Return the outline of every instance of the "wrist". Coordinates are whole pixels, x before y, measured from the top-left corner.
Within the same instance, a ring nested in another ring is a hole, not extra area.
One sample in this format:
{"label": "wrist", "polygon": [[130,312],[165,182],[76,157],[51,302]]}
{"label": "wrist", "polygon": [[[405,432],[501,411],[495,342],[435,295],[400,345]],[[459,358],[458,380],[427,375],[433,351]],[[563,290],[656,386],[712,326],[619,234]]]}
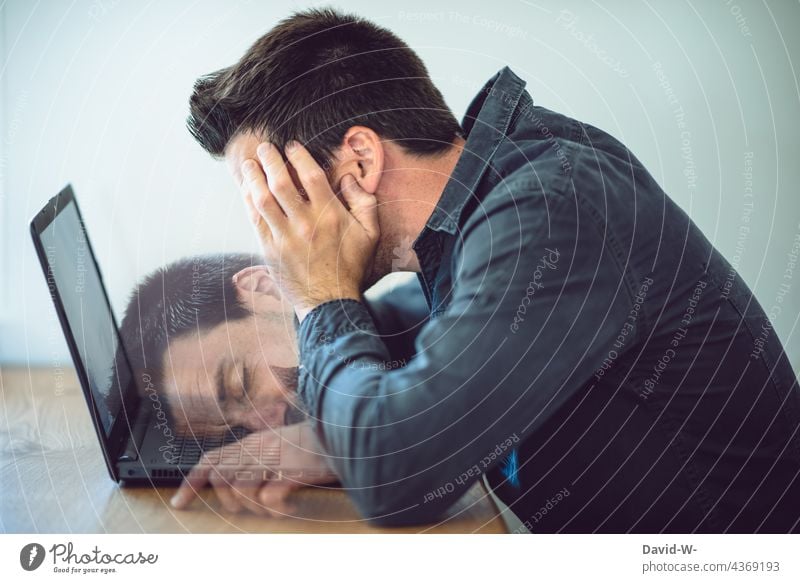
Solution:
{"label": "wrist", "polygon": [[295,314],[301,324],[306,316],[317,307],[323,304],[331,302],[347,300],[362,301],[361,293],[353,290],[347,291],[343,290],[339,290],[340,294],[332,294],[321,297],[306,300],[301,304],[295,305]]}

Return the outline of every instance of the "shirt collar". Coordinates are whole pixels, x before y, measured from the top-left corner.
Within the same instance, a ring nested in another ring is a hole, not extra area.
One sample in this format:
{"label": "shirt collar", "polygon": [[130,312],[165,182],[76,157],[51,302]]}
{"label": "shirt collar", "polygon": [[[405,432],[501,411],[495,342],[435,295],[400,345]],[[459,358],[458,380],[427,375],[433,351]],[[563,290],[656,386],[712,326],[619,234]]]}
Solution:
{"label": "shirt collar", "polygon": [[525,82],[506,66],[493,76],[473,99],[466,112],[462,122],[462,127],[467,138],[462,152],[436,206],[414,246],[416,248],[425,234],[430,231],[443,231],[452,235],[456,233],[464,207],[473,194],[509,127],[513,113],[517,106],[525,87]]}

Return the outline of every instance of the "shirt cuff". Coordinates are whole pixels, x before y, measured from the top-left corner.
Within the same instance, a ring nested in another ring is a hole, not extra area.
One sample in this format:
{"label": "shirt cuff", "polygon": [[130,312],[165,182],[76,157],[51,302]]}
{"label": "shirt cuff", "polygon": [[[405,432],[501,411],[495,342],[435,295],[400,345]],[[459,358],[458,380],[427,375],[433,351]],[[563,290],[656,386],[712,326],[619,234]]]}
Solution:
{"label": "shirt cuff", "polygon": [[[298,335],[298,342],[300,354],[300,363],[298,381],[298,397],[313,411],[320,397],[319,393],[323,388],[319,382],[326,363],[327,349],[331,350],[334,342],[343,336],[357,332],[364,333],[374,339],[378,337],[378,332],[373,319],[365,304],[353,299],[337,299],[322,303],[309,312],[300,324]],[[337,353],[346,350],[345,346],[337,345]]]}

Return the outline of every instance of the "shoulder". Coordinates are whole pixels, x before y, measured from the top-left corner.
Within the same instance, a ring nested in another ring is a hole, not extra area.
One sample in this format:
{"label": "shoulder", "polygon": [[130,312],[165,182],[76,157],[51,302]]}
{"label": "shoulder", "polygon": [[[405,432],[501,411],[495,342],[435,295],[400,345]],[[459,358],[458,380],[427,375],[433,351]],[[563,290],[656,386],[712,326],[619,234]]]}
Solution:
{"label": "shoulder", "polygon": [[547,137],[533,135],[529,132],[514,131],[502,140],[491,160],[478,190],[478,195],[483,190],[482,205],[488,210],[494,210],[533,200],[567,196],[571,194],[574,171],[577,159],[581,157],[581,148],[567,136],[554,134]]}
{"label": "shoulder", "polygon": [[[547,222],[551,211],[554,207],[570,206],[575,199],[566,195],[569,186],[561,180],[549,178],[531,169],[520,168],[509,175],[498,179],[493,186],[487,187],[482,195],[478,192],[479,202],[462,223],[461,239],[470,238],[477,229],[485,239],[487,229],[497,235],[497,229],[507,232],[518,230],[525,231],[535,230]],[[491,244],[491,238],[484,243]]]}

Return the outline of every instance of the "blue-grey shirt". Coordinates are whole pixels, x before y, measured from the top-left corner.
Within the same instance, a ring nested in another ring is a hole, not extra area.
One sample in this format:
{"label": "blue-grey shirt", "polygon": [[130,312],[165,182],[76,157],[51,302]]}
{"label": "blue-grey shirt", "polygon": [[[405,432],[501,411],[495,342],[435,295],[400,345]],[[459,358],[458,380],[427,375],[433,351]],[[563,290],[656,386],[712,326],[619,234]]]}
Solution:
{"label": "blue-grey shirt", "polygon": [[477,94],[461,123],[467,143],[437,206],[414,244],[421,268],[417,282],[376,302],[332,301],[316,307],[301,324],[299,394],[343,484],[364,516],[380,524],[409,524],[433,521],[483,475],[529,529],[543,532],[646,531],[784,531],[797,528],[800,457],[800,399],[797,380],[767,317],[739,276],[624,145],[597,128],[535,105],[520,78],[505,67]]}

